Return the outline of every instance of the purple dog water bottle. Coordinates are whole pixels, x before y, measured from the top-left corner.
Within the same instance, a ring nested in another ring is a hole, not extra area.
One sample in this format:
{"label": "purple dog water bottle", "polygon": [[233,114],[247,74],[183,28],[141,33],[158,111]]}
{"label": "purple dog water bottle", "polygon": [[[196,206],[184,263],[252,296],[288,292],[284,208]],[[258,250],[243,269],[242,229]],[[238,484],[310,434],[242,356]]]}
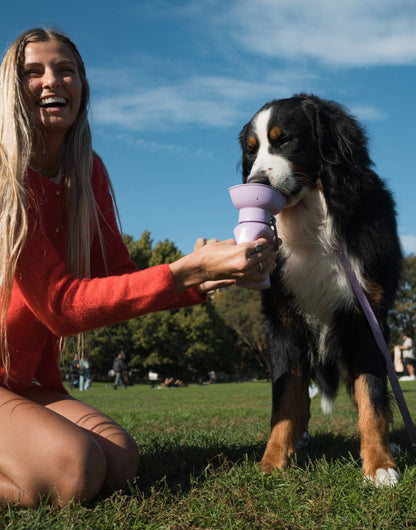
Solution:
{"label": "purple dog water bottle", "polygon": [[[234,230],[234,235],[237,243],[250,242],[262,237],[271,241],[275,234],[271,225],[272,217],[281,211],[286,203],[285,197],[279,192],[270,186],[257,183],[248,183],[230,187],[229,191],[233,204],[239,211],[239,217],[238,224]],[[270,285],[270,280],[268,277],[261,288],[268,288]]]}

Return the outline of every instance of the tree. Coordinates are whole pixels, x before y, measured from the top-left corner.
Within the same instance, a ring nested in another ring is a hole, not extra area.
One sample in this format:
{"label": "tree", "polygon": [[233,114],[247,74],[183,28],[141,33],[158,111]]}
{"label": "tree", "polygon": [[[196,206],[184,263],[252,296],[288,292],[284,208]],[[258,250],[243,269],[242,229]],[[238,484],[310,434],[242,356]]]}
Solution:
{"label": "tree", "polygon": [[166,311],[145,315],[130,322],[130,329],[132,333],[133,349],[134,354],[130,358],[130,366],[143,371],[153,370],[178,377],[193,379],[212,370],[229,372],[233,370],[234,350],[232,341],[224,322],[217,314],[211,303],[208,301],[204,304],[170,311]]}
{"label": "tree", "polygon": [[134,261],[140,271],[141,270],[146,269],[149,265],[152,254],[152,248],[153,240],[151,239],[151,235],[149,231],[144,231],[140,239],[135,242],[131,236],[127,234],[123,236],[123,240],[127,247],[132,261]]}
{"label": "tree", "polygon": [[153,266],[161,264],[167,264],[172,263],[182,257],[182,253],[178,250],[175,244],[166,239],[162,242],[158,242],[154,248],[151,255],[149,262],[149,266]]}

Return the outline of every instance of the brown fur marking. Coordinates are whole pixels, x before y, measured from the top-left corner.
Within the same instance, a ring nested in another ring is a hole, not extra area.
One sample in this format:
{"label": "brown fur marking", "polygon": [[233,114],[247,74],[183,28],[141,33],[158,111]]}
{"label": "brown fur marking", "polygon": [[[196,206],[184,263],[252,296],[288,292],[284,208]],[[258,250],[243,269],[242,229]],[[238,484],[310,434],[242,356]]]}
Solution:
{"label": "brown fur marking", "polygon": [[278,410],[273,412],[271,421],[272,431],[264,454],[261,463],[262,468],[266,472],[272,472],[275,468],[283,469],[288,465],[289,459],[295,452],[296,443],[306,429],[309,418],[309,405],[308,382],[302,375],[296,374],[290,374],[286,384],[286,388],[282,403]]}
{"label": "brown fur marking", "polygon": [[382,305],[384,301],[384,292],[381,286],[374,281],[367,278],[366,277],[366,282],[367,288],[366,290],[369,301],[371,301],[372,305],[374,304],[378,306]]}
{"label": "brown fur marking", "polygon": [[272,128],[269,133],[270,140],[274,141],[278,139],[281,135],[282,133],[281,129],[277,126],[276,126]]}
{"label": "brown fur marking", "polygon": [[381,415],[377,415],[371,404],[365,375],[360,375],[354,382],[355,399],[358,407],[358,424],[361,441],[361,450],[362,464],[364,475],[371,478],[375,476],[377,470],[381,468],[386,469],[391,468],[397,470],[390,448],[388,436],[388,418]]}

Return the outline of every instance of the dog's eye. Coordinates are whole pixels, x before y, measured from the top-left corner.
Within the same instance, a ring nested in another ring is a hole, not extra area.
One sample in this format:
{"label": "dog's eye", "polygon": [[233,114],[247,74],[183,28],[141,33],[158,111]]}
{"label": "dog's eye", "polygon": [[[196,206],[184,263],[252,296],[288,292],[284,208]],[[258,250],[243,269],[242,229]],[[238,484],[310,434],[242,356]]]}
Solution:
{"label": "dog's eye", "polygon": [[246,152],[248,155],[255,155],[257,153],[258,149],[258,145],[250,145],[250,143],[247,147]]}
{"label": "dog's eye", "polygon": [[290,145],[296,145],[296,142],[297,138],[295,137],[282,137],[280,140],[279,144],[279,148],[284,148]]}
{"label": "dog's eye", "polygon": [[247,154],[254,154],[257,152],[258,148],[258,144],[257,140],[254,136],[250,136],[248,139],[246,149]]}

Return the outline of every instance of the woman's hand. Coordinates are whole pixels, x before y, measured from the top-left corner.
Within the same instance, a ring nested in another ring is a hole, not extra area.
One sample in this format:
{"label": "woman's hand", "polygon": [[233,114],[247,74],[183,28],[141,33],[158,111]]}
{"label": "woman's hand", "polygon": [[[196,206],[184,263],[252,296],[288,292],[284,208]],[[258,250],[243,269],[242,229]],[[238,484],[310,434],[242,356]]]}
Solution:
{"label": "woman's hand", "polygon": [[170,267],[176,288],[178,292],[198,284],[202,294],[212,290],[235,284],[251,288],[258,288],[274,268],[276,255],[274,249],[270,248],[272,244],[265,239],[261,238],[254,242],[238,244],[232,239],[219,242],[213,242],[199,248],[192,253],[171,264]]}

